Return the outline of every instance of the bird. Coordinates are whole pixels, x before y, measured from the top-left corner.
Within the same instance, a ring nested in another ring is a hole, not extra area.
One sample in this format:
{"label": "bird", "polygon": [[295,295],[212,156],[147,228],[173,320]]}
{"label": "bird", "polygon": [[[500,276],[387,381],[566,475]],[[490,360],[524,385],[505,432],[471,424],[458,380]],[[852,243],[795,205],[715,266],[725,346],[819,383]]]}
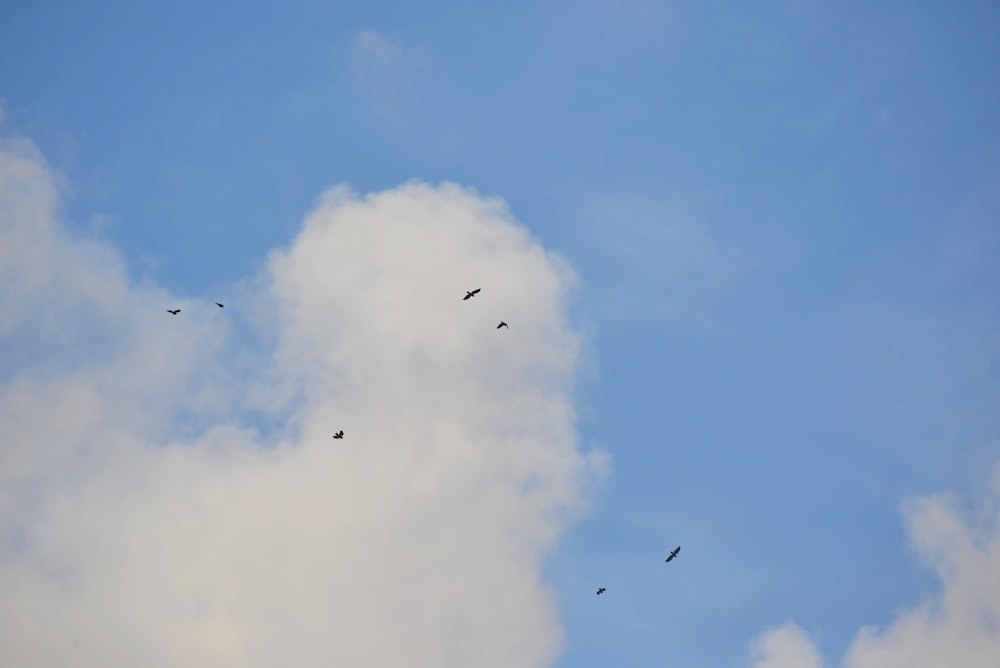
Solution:
{"label": "bird", "polygon": [[606,591],[606,588],[604,587],[599,587],[597,590],[596,594],[599,595],[600,595]]}
{"label": "bird", "polygon": [[171,315],[176,315],[180,313],[182,309],[176,309],[170,310],[172,309],[167,309],[166,312],[173,314]]}
{"label": "bird", "polygon": [[680,546],[679,546],[673,550],[665,560],[668,563],[676,557],[677,557],[680,550]]}
{"label": "bird", "polygon": [[344,435],[344,434],[343,430],[341,430],[336,433],[333,436],[334,439],[343,439]]}
{"label": "bird", "polygon": [[477,289],[471,291],[467,291],[467,293],[465,297],[463,297],[463,300],[467,300],[473,297],[480,292],[481,289],[477,288]]}
{"label": "bird", "polygon": [[497,327],[497,329],[500,329],[504,327],[508,327],[509,329],[509,325],[504,321],[501,321]]}
{"label": "bird", "polygon": [[217,302],[214,303],[220,308],[224,308],[224,304]]}

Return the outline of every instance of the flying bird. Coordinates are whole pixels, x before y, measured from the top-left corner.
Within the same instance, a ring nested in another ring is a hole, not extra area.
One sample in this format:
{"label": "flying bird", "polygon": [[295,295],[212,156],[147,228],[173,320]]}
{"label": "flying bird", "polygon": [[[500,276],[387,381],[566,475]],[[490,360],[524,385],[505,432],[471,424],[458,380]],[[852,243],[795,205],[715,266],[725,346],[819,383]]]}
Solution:
{"label": "flying bird", "polygon": [[217,302],[214,303],[220,308],[224,308],[224,304]]}
{"label": "flying bird", "polygon": [[334,439],[343,439],[344,435],[344,434],[343,430],[341,430],[336,433],[333,436]]}
{"label": "flying bird", "polygon": [[598,595],[600,595],[606,591],[606,588],[602,587],[599,587],[596,593]]}
{"label": "flying bird", "polygon": [[677,557],[680,550],[680,546],[679,546],[673,550],[665,560],[665,561],[669,563],[672,560]]}
{"label": "flying bird", "polygon": [[480,292],[481,289],[478,288],[472,291],[467,291],[467,293],[465,297],[463,297],[463,300],[467,300],[473,297]]}
{"label": "flying bird", "polygon": [[176,315],[180,313],[182,309],[176,309],[170,310],[172,309],[167,309],[166,312],[173,314],[171,315]]}
{"label": "flying bird", "polygon": [[501,321],[497,327],[497,329],[500,329],[504,327],[508,327],[509,329],[509,325],[504,321]]}

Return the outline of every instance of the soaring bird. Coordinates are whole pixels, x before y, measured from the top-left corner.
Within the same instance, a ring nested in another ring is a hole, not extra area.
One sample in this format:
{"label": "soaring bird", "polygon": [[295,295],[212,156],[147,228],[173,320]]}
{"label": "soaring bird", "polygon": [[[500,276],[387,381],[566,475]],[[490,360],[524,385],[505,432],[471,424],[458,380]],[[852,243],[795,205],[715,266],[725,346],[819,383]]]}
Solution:
{"label": "soaring bird", "polygon": [[504,327],[508,327],[509,329],[509,326],[506,322],[502,321],[501,321],[497,327],[497,329],[503,328]]}
{"label": "soaring bird", "polygon": [[680,546],[679,546],[673,550],[665,560],[668,563],[676,557],[677,557],[680,550]]}
{"label": "soaring bird", "polygon": [[336,433],[333,436],[334,439],[343,439],[344,435],[344,434],[343,430],[341,430]]}
{"label": "soaring bird", "polygon": [[224,304],[217,302],[214,303],[220,308],[224,308]]}
{"label": "soaring bird", "polygon": [[182,309],[176,309],[170,310],[172,309],[167,309],[166,312],[173,314],[171,315],[176,315],[180,313]]}
{"label": "soaring bird", "polygon": [[481,289],[478,288],[472,291],[467,291],[467,293],[465,297],[463,297],[463,300],[467,300],[473,297],[480,292]]}
{"label": "soaring bird", "polygon": [[606,591],[606,588],[602,587],[599,587],[596,593],[598,595],[600,595]]}

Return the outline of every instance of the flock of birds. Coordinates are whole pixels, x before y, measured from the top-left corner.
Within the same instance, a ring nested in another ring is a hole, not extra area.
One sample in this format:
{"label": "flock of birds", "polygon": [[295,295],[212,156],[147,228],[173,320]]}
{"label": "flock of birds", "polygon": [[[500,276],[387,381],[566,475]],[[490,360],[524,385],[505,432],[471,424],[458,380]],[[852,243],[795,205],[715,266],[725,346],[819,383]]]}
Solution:
{"label": "flock of birds", "polygon": [[[176,309],[166,309],[166,313],[167,312],[175,316],[179,314],[181,311],[180,307]],[[214,302],[216,306],[220,308],[224,308],[224,304],[218,302]]]}
{"label": "flock of birds", "polygon": [[[669,554],[664,561],[668,563],[677,557],[682,547],[678,546],[669,553]],[[597,589],[596,594],[599,595],[603,594],[606,590],[606,588],[602,586]]]}
{"label": "flock of birds", "polygon": [[[668,554],[665,560],[668,563],[677,557],[681,548],[678,546]],[[467,291],[465,296],[462,299],[466,301],[476,296],[482,289],[477,287],[475,290]],[[344,431],[341,429],[331,436],[334,439],[340,440],[344,438]],[[182,312],[180,308],[174,309],[166,309],[167,312],[175,316]],[[510,326],[505,321],[501,320],[495,329],[499,329]],[[596,594],[601,595],[607,590],[602,586],[597,589]],[[214,302],[217,307],[224,308],[224,304],[219,302]]]}

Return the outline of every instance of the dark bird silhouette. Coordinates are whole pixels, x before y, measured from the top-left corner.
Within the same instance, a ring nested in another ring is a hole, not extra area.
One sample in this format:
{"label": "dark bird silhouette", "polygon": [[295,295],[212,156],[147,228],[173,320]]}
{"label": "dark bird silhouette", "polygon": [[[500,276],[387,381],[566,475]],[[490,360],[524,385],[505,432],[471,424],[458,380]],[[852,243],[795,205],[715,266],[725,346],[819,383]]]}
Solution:
{"label": "dark bird silhouette", "polygon": [[509,329],[509,325],[506,322],[502,321],[501,321],[497,327],[497,329],[500,329],[504,327],[508,327]]}
{"label": "dark bird silhouette", "polygon": [[478,289],[476,289],[472,291],[467,291],[467,293],[465,297],[463,297],[463,300],[467,300],[473,297],[480,292],[481,289],[476,288]]}
{"label": "dark bird silhouette", "polygon": [[174,309],[172,310],[170,309],[165,310],[169,313],[173,314],[171,315],[176,315],[180,313],[181,311],[181,309]]}
{"label": "dark bird silhouette", "polygon": [[606,588],[602,587],[599,587],[596,593],[598,595],[600,595],[606,591]]}
{"label": "dark bird silhouette", "polygon": [[336,433],[333,436],[334,439],[343,439],[344,435],[344,434],[343,430],[341,430]]}
{"label": "dark bird silhouette", "polygon": [[214,303],[220,308],[224,308],[224,304],[217,302]]}
{"label": "dark bird silhouette", "polygon": [[680,552],[680,546],[679,546],[673,550],[665,560],[665,561],[669,563],[672,560],[677,557],[679,552]]}

